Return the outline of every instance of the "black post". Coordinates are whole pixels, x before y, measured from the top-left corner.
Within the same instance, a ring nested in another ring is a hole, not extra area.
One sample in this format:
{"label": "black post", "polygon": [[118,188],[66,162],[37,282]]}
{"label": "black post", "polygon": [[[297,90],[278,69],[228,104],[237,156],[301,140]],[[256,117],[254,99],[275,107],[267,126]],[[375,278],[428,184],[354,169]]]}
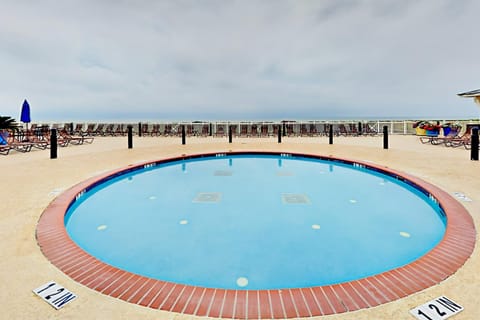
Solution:
{"label": "black post", "polygon": [[281,125],[278,125],[278,143],[281,143],[282,139],[282,134],[281,130],[282,132],[281,128],[282,129]]}
{"label": "black post", "polygon": [[212,123],[209,123],[209,136],[212,136],[213,135],[213,131],[212,133],[213,130],[213,126]]}
{"label": "black post", "polygon": [[230,126],[228,127],[229,133],[228,132],[229,135],[229,143],[232,143],[232,127]]}
{"label": "black post", "polygon": [[383,126],[383,147],[384,149],[388,149],[388,126]]}
{"label": "black post", "polygon": [[182,145],[185,145],[186,144],[185,129],[185,125],[182,125]]}
{"label": "black post", "polygon": [[360,122],[358,122],[358,135],[362,135],[362,123]]}
{"label": "black post", "polygon": [[57,130],[55,129],[51,129],[50,142],[50,159],[56,159],[57,157]]}
{"label": "black post", "polygon": [[127,127],[128,131],[128,149],[132,149],[133,147],[133,130],[132,125],[128,125]]}
{"label": "black post", "polygon": [[333,143],[333,125],[331,124],[329,124],[329,144],[332,145]]}
{"label": "black post", "polygon": [[142,135],[142,125],[140,121],[138,124],[138,134],[140,138]]}
{"label": "black post", "polygon": [[283,129],[283,135],[285,138],[286,134],[286,124],[287,123],[283,122],[283,127],[282,125]]}
{"label": "black post", "polygon": [[74,127],[74,125],[72,121],[70,124],[70,134],[73,135]]}
{"label": "black post", "polygon": [[479,159],[479,129],[477,128],[472,128],[471,143],[471,160],[473,160],[478,161]]}

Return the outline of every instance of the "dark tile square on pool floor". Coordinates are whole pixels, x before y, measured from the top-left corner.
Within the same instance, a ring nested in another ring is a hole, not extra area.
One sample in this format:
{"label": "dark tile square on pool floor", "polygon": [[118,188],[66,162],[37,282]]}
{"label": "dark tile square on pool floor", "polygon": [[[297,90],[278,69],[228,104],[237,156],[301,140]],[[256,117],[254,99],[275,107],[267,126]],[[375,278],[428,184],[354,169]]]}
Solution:
{"label": "dark tile square on pool floor", "polygon": [[297,194],[285,193],[283,194],[282,195],[282,202],[285,204],[310,204],[310,201],[307,195],[303,194]]}
{"label": "dark tile square on pool floor", "polygon": [[221,201],[221,193],[217,192],[200,192],[202,193],[198,193],[196,197],[193,200],[193,202],[200,203],[217,203]]}

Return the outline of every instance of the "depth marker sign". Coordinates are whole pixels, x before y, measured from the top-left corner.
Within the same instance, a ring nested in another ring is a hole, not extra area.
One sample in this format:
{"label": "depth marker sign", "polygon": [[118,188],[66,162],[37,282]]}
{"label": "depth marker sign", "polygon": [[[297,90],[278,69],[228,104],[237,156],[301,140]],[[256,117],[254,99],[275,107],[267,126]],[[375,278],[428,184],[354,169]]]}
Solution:
{"label": "depth marker sign", "polygon": [[61,308],[66,304],[78,297],[77,296],[63,287],[52,281],[45,284],[38,288],[33,290],[33,292],[43,299],[43,300],[47,302],[57,310]]}
{"label": "depth marker sign", "polygon": [[445,296],[441,296],[439,297],[411,310],[410,309],[410,313],[418,319],[423,320],[441,320],[449,318],[451,316],[461,312],[464,308]]}

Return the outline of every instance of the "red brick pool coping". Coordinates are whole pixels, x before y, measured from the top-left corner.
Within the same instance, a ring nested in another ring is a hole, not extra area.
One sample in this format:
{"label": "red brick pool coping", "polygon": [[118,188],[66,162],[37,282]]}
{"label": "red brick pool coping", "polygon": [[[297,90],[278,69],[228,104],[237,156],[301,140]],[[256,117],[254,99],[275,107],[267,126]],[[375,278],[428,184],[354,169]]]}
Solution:
{"label": "red brick pool coping", "polygon": [[[437,284],[456,272],[470,256],[475,246],[476,233],[473,221],[467,210],[449,194],[435,186],[418,178],[381,166],[365,162],[309,154],[266,152],[257,152],[232,152],[182,156],[132,165],[91,178],[72,187],[57,197],[45,210],[39,220],[36,232],[37,241],[41,250],[49,261],[75,281],[104,294],[150,308],[191,315],[241,319],[310,317],[347,312],[372,307],[402,298]],[[321,159],[350,164],[385,173],[414,185],[437,201],[443,209],[448,220],[444,237],[438,245],[422,257],[405,266],[362,279],[331,285],[305,288],[260,290],[240,290],[205,288],[152,279],[125,271],[101,262],[78,247],[70,238],[65,230],[64,217],[71,204],[88,189],[124,172],[143,168],[147,166],[178,160],[210,156],[238,155],[239,154],[263,154],[306,157]]]}

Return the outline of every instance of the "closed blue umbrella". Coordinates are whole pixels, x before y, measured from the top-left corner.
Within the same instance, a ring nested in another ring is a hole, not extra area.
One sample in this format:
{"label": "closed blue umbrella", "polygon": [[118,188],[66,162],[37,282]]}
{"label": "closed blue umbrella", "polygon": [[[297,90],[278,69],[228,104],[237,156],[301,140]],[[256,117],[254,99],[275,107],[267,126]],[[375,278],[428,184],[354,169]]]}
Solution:
{"label": "closed blue umbrella", "polygon": [[28,129],[28,123],[32,122],[31,121],[30,112],[30,108],[29,104],[26,99],[25,99],[22,106],[21,115],[20,119],[22,122],[27,124],[27,131]]}

